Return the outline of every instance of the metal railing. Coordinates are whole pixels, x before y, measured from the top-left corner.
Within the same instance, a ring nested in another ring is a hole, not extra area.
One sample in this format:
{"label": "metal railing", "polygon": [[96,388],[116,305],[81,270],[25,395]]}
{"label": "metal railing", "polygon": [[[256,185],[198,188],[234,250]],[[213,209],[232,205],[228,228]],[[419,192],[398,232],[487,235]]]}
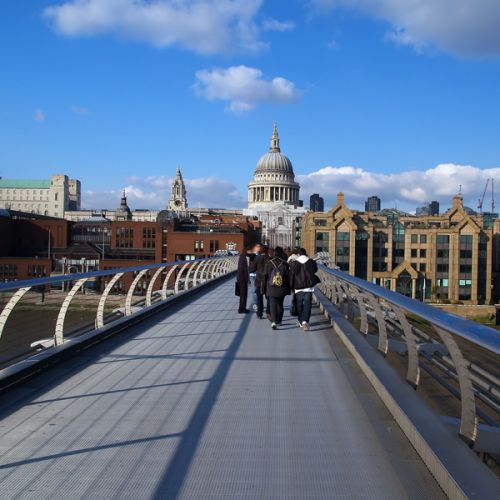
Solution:
{"label": "metal railing", "polygon": [[[6,366],[39,350],[61,345],[71,338],[98,329],[120,318],[132,315],[183,291],[197,287],[213,279],[234,271],[237,266],[237,256],[224,256],[184,261],[179,261],[56,276],[29,280],[0,283],[0,366]],[[67,313],[76,310],[71,318]]]}
{"label": "metal railing", "polygon": [[[459,433],[472,447],[478,438],[478,433],[484,432],[498,441],[500,408],[500,332],[494,329],[454,315],[387,289],[319,263],[320,290],[359,331],[385,356],[395,353],[401,355],[399,365],[404,369],[406,380],[416,389],[422,384],[422,370],[431,377],[425,377],[426,381],[438,382],[443,393],[452,394],[459,405]],[[498,443],[489,443],[490,449],[500,448]],[[403,365],[401,361],[405,356],[407,361]]]}

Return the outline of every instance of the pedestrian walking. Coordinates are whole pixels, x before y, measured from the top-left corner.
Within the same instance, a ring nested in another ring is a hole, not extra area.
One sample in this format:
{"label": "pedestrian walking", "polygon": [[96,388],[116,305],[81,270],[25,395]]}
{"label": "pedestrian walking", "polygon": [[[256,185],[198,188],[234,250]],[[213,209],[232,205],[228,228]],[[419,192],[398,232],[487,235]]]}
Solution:
{"label": "pedestrian walking", "polygon": [[248,264],[250,249],[239,255],[236,278],[236,294],[239,295],[239,306],[238,313],[248,313],[249,311],[246,307],[247,303],[248,289],[248,284],[250,283],[249,272],[249,268]]}
{"label": "pedestrian walking", "polygon": [[274,256],[266,263],[265,270],[265,279],[267,295],[269,299],[270,306],[271,326],[274,331],[282,322],[284,310],[283,305],[285,296],[290,294],[290,284],[289,267],[286,261],[286,256],[281,247],[276,247],[274,251]]}
{"label": "pedestrian walking", "polygon": [[314,291],[314,286],[321,281],[316,274],[318,269],[316,262],[308,257],[305,249],[301,248],[298,251],[298,258],[290,265],[290,285],[295,295],[294,297],[298,319],[298,325],[305,331],[309,331],[309,323],[311,314],[312,300],[312,295]]}
{"label": "pedestrian walking", "polygon": [[[250,272],[255,272],[255,284],[256,306],[256,312],[259,319],[262,319],[264,311],[265,281],[264,274],[265,276],[265,266],[269,259],[267,246],[259,244],[258,247],[258,252],[255,258],[250,265]],[[269,301],[267,301],[266,313],[269,313]]]}
{"label": "pedestrian walking", "polygon": [[258,301],[256,290],[256,274],[255,261],[259,254],[261,250],[261,244],[256,244],[252,249],[248,256],[248,264],[250,284],[251,296],[251,306],[254,311],[257,311],[257,299]]}

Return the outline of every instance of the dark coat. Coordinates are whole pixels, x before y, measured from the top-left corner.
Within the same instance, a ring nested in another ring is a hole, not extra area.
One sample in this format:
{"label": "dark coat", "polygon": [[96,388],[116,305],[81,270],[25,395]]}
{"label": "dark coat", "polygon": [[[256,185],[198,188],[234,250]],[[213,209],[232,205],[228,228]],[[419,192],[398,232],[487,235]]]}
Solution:
{"label": "dark coat", "polygon": [[[266,283],[266,293],[268,297],[283,297],[290,294],[290,288],[289,283],[290,279],[289,272],[289,266],[286,261],[278,257],[274,257],[274,258],[267,261],[265,265],[264,279],[264,283]],[[280,267],[280,272],[283,278],[283,286],[278,288],[269,284],[269,280],[275,265]]]}
{"label": "dark coat", "polygon": [[318,270],[316,261],[309,258],[305,263],[301,263],[297,260],[293,261],[290,266],[290,286],[292,290],[311,288],[319,282],[319,278],[315,275]]}
{"label": "dark coat", "polygon": [[249,272],[247,258],[247,254],[240,254],[238,261],[238,264],[236,277],[236,281],[241,284],[247,285],[249,281]]}
{"label": "dark coat", "polygon": [[265,293],[265,287],[266,283],[265,278],[265,270],[267,262],[270,260],[269,256],[266,254],[258,254],[252,262],[250,268],[250,272],[256,273],[255,287]]}

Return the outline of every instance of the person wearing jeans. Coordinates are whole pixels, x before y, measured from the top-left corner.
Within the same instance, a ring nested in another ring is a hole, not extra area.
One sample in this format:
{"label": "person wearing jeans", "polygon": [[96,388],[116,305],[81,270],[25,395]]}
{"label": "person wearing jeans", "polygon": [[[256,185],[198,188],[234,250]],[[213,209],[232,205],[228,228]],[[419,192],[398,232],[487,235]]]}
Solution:
{"label": "person wearing jeans", "polygon": [[316,262],[308,257],[305,249],[301,248],[298,252],[298,258],[290,264],[290,285],[295,294],[297,309],[299,326],[305,331],[309,331],[309,322],[311,314],[312,299],[312,295],[314,291],[314,285],[318,283],[319,279],[316,274],[317,270],[317,266]]}
{"label": "person wearing jeans", "polygon": [[274,251],[274,256],[267,261],[265,268],[265,280],[270,309],[271,326],[274,331],[281,324],[283,317],[283,304],[285,296],[290,294],[289,281],[289,267],[286,261],[286,256],[281,247],[276,247]]}

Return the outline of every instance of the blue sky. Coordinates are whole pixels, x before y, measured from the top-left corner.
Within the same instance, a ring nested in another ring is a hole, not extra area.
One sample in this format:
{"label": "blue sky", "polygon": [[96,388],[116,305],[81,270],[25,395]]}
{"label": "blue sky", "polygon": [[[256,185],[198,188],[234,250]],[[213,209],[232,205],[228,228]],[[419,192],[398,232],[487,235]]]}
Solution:
{"label": "blue sky", "polygon": [[410,7],[398,0],[301,0],[279,1],[241,0],[32,0],[25,2],[5,1],[1,22],[0,79],[0,176],[8,178],[45,178],[59,171],[82,180],[85,205],[97,208],[117,206],[120,188],[128,188],[131,207],[161,208],[166,202],[169,183],[179,163],[187,180],[190,205],[242,206],[256,161],[267,149],[273,122],[278,124],[283,152],[291,158],[305,199],[312,191],[321,193],[331,207],[339,190],[345,191],[348,203],[357,208],[368,194],[380,194],[384,205],[410,209],[434,198],[446,205],[462,183],[465,201],[474,207],[488,176],[500,180],[500,4],[489,0],[415,0]]}

